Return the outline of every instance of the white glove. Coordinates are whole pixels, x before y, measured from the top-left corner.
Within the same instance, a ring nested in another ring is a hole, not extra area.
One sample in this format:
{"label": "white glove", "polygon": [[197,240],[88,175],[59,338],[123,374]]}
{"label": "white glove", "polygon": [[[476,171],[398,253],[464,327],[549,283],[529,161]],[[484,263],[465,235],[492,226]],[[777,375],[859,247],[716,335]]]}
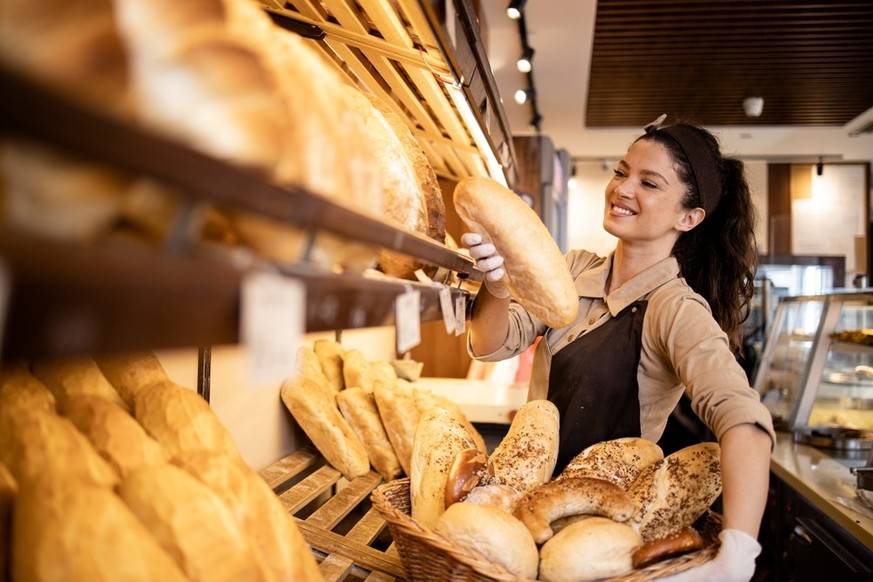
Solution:
{"label": "white glove", "polygon": [[461,243],[469,249],[471,256],[474,260],[478,269],[483,272],[485,285],[488,290],[495,298],[508,298],[510,294],[504,282],[505,272],[503,267],[504,258],[498,254],[494,245],[490,243],[483,243],[482,235],[475,233],[464,233],[461,237]]}
{"label": "white glove", "polygon": [[711,561],[677,574],[656,579],[660,582],[749,582],[754,574],[755,570],[755,558],[761,553],[761,546],[756,540],[744,532],[737,530],[727,529],[720,533],[721,546],[716,556]]}

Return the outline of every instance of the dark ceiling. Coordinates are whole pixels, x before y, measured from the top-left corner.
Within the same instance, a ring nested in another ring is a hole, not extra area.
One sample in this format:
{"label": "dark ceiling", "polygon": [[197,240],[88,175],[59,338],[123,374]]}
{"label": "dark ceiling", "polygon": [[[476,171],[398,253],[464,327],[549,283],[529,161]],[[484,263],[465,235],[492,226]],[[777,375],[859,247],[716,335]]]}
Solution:
{"label": "dark ceiling", "polygon": [[[671,117],[711,126],[751,125],[842,126],[873,106],[873,0],[840,1],[742,0],[722,1],[598,0],[586,117],[587,127],[641,126],[665,112]],[[746,117],[742,104],[745,97],[759,95],[765,99],[762,116],[755,118]]]}

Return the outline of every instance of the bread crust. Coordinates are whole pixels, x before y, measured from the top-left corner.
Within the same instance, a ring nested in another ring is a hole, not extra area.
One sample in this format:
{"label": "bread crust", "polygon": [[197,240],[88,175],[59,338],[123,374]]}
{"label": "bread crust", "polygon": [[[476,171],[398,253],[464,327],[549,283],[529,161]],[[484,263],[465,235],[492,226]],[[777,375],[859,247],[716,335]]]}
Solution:
{"label": "bread crust", "polygon": [[643,543],[638,534],[627,524],[619,523],[603,517],[591,517],[571,524],[559,532],[541,547],[540,556],[539,579],[545,582],[583,582],[622,575],[632,570],[632,552]]}
{"label": "bread crust", "polygon": [[384,428],[376,403],[374,395],[359,387],[350,387],[338,393],[336,397],[337,404],[341,413],[364,446],[371,464],[386,482],[399,477],[403,469]]}
{"label": "bread crust", "polygon": [[589,446],[572,459],[562,471],[559,478],[572,477],[592,477],[606,480],[616,484],[625,489],[629,487],[644,468],[664,457],[662,449],[654,442],[638,437],[628,437],[599,442]]}
{"label": "bread crust", "polygon": [[528,401],[520,408],[513,418],[508,432],[490,455],[496,482],[510,486],[522,494],[535,487],[551,479],[557,459],[559,439],[559,413],[554,404],[546,399]]}
{"label": "bread crust", "polygon": [[515,193],[492,179],[481,177],[468,177],[457,183],[453,196],[455,209],[469,229],[481,235],[485,241],[492,242],[504,259],[505,282],[512,296],[533,315],[550,327],[559,328],[571,324],[578,312],[578,296],[565,259],[551,234],[536,213]]}

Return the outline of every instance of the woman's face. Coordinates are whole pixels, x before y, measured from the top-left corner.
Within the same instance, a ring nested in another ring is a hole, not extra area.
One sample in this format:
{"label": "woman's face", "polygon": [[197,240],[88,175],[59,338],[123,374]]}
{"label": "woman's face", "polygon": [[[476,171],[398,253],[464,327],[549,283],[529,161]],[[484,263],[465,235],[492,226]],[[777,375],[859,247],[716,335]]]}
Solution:
{"label": "woman's face", "polygon": [[615,174],[608,184],[605,193],[606,201],[603,225],[606,230],[626,243],[658,242],[668,245],[670,249],[681,234],[695,226],[703,219],[703,209],[686,210],[681,203],[687,188],[680,180],[674,168],[674,162],[667,149],[659,143],[648,140],[639,140],[632,145],[615,170]]}

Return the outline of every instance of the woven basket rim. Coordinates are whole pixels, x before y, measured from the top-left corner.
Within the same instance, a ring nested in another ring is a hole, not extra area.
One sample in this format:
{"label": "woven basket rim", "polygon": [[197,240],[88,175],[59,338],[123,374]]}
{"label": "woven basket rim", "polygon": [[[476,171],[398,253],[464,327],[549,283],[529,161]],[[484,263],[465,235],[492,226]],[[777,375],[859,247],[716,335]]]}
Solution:
{"label": "woven basket rim", "polygon": [[[533,580],[519,577],[499,565],[492,562],[474,550],[460,545],[434,531],[420,525],[407,513],[397,508],[387,496],[391,493],[399,492],[407,497],[410,481],[408,476],[380,484],[371,492],[371,503],[386,521],[400,550],[405,540],[401,539],[398,544],[398,535],[412,538],[432,549],[444,552],[461,565],[477,574],[476,580],[483,579],[501,581],[536,582]],[[679,573],[711,560],[718,551],[718,541],[716,540],[708,546],[700,550],[664,560],[643,568],[636,569],[619,576],[602,580],[601,582],[643,582]],[[709,509],[698,522],[705,521],[710,528],[716,525],[720,528],[721,515]],[[408,571],[407,561],[412,559],[400,551],[401,560]]]}

